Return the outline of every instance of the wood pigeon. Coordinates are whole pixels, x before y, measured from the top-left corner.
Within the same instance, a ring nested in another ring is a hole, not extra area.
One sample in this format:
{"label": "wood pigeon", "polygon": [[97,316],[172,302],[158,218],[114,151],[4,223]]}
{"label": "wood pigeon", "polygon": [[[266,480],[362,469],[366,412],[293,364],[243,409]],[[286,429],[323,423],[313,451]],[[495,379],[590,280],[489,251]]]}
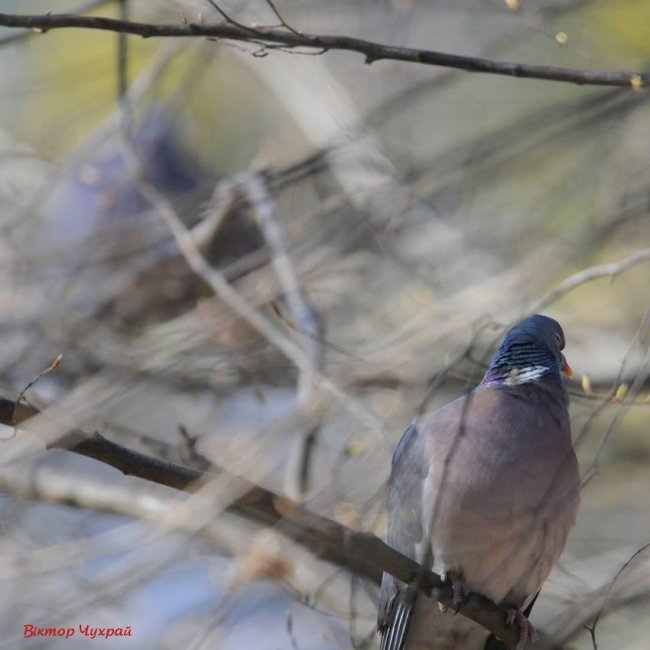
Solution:
{"label": "wood pigeon", "polygon": [[[572,375],[562,351],[566,342],[561,326],[554,320],[542,315],[532,315],[510,329],[477,389],[445,406],[415,419],[405,432],[395,452],[387,497],[388,545],[442,575],[451,583],[458,605],[466,593],[477,592],[508,608],[520,631],[519,650],[534,633],[525,616],[564,547],[567,536],[575,521],[579,500],[579,470],[571,439],[567,394],[560,374]],[[466,617],[456,615],[389,575],[383,575],[378,623],[382,650],[482,650],[490,633]]]}

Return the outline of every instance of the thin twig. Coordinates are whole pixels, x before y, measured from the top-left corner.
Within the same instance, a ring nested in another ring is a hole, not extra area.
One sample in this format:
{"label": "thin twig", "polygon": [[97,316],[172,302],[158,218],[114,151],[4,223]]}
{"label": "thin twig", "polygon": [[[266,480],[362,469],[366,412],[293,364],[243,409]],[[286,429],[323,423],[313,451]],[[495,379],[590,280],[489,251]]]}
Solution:
{"label": "thin twig", "polygon": [[299,36],[302,34],[299,31],[290,26],[285,20],[276,7],[272,0],[266,0],[266,2],[280,22],[282,26],[291,32]]}
{"label": "thin twig", "polygon": [[[212,290],[218,297],[283,354],[302,372],[313,373],[312,360],[303,350],[289,339],[234,289],[221,272],[210,264],[202,254],[191,230],[186,227],[176,212],[170,200],[147,180],[143,166],[129,139],[124,139],[124,156],[138,183],[138,188],[146,200],[150,202],[161,218],[165,221],[177,244],[181,253],[190,267]],[[382,422],[320,372],[314,372],[314,381],[318,381],[319,386],[329,393],[364,424],[380,434],[380,439],[389,447],[389,437]]]}
{"label": "thin twig", "polygon": [[227,23],[246,31],[258,35],[255,29],[242,24],[234,19],[213,0],[206,0],[224,19]]}
{"label": "thin twig", "polygon": [[[30,381],[27,384],[20,392],[16,400],[17,405],[22,402],[27,391],[32,387],[44,376],[54,371],[59,368],[63,355],[64,354],[59,354],[49,366],[42,370]],[[17,413],[14,413],[14,418],[17,423]]]}
{"label": "thin twig", "polygon": [[[637,341],[645,348],[644,362],[628,391],[624,396],[617,412],[600,440],[590,467],[584,473],[582,481],[583,487],[597,474],[602,456],[613,433],[616,429],[622,418],[634,402],[634,396],[638,394],[650,373],[650,349],[648,339],[648,334],[650,326],[650,309],[645,313],[634,340],[626,356],[625,362],[632,349]],[[614,396],[617,388],[613,387]],[[621,368],[621,374],[624,367],[624,363]]]}
{"label": "thin twig", "polygon": [[299,392],[311,393],[314,381],[313,375],[322,370],[322,335],[321,320],[302,290],[288,250],[286,234],[275,216],[275,205],[269,193],[266,179],[260,171],[253,170],[241,178],[241,186],[255,212],[260,229],[271,252],[271,263],[277,276],[299,335],[300,345],[306,355],[310,367],[303,371]]}
{"label": "thin twig", "polygon": [[[288,251],[287,237],[275,215],[275,205],[269,193],[266,178],[261,171],[254,169],[240,176],[241,186],[255,212],[260,229],[271,252],[271,262],[288,306],[299,337],[299,344],[310,365],[307,369],[300,369],[298,380],[297,400],[300,408],[305,414],[305,423],[309,422],[308,414],[316,394],[316,376],[322,372],[323,364],[323,335],[320,318],[301,289],[295,269]],[[308,491],[311,471],[312,457],[319,428],[319,422],[310,422],[306,431],[299,431],[295,450],[292,456],[292,462],[287,463],[286,482],[285,489],[291,498],[300,499]]]}
{"label": "thin twig", "polygon": [[227,178],[218,182],[214,190],[203,219],[191,228],[192,235],[199,249],[204,252],[217,234],[222,224],[237,204],[238,197],[234,183]]}
{"label": "thin twig", "polygon": [[637,549],[626,561],[617,572],[609,585],[604,597],[603,602],[595,617],[591,626],[586,626],[590,634],[594,650],[598,648],[596,640],[596,627],[604,611],[615,583],[621,575],[633,561],[640,554],[650,547],[650,542]]}
{"label": "thin twig", "polygon": [[[610,389],[604,397],[600,396],[592,396],[596,399],[600,400],[600,404],[594,409],[582,427],[580,432],[575,438],[574,444],[578,447],[588,435],[593,424],[605,408],[611,404],[616,395],[617,391],[621,385],[628,364],[637,345],[644,335],[647,335],[647,321],[650,314],[650,310],[646,312],[620,363],[616,376],[611,383]],[[635,400],[629,400],[630,394],[625,395],[625,403],[629,406],[640,404]]]}
{"label": "thin twig", "polygon": [[612,281],[619,275],[625,271],[641,263],[650,261],[650,248],[646,248],[636,252],[623,260],[617,262],[594,266],[588,268],[575,273],[568,277],[546,294],[530,307],[529,311],[532,313],[537,312],[551,304],[573,289],[592,280],[607,277]]}

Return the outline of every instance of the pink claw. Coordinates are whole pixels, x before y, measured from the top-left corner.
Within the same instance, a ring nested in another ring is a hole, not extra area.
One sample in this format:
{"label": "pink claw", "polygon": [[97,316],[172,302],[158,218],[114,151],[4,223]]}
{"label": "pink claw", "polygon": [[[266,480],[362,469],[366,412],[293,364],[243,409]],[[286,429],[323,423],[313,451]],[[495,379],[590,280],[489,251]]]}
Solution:
{"label": "pink claw", "polygon": [[534,642],[538,640],[538,635],[531,623],[521,611],[513,608],[508,610],[506,621],[508,625],[512,625],[516,622],[519,629],[519,640],[516,647],[516,650],[525,650],[528,640]]}

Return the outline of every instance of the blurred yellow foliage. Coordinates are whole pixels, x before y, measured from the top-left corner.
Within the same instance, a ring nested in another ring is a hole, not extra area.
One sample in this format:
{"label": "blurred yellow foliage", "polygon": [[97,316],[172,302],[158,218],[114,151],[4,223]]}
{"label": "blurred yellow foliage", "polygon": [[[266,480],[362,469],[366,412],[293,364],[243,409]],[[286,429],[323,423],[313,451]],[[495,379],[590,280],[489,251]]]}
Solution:
{"label": "blurred yellow foliage", "polygon": [[614,2],[596,3],[594,7],[590,12],[595,25],[603,30],[602,35],[605,43],[643,60],[650,58],[650,3],[646,0],[618,0]]}
{"label": "blurred yellow foliage", "polygon": [[[117,96],[117,38],[115,34],[84,30],[73,33],[69,31],[52,32],[32,38],[27,49],[29,67],[25,74],[25,81],[20,122],[17,126],[24,137],[49,155],[55,156],[69,151],[79,144],[92,129],[97,126],[116,108]],[[131,38],[129,42],[129,75],[133,78],[147,63],[161,43]],[[43,120],[44,106],[47,106],[47,119]]]}

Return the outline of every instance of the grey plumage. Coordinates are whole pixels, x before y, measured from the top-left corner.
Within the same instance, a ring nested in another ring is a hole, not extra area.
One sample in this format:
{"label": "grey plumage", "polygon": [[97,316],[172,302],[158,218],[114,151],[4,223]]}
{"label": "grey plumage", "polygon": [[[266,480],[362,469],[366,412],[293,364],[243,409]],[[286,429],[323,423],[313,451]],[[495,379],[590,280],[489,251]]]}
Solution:
{"label": "grey plumage", "polygon": [[[514,609],[522,610],[533,601],[563,548],[569,531],[574,524],[578,501],[579,473],[571,439],[567,396],[559,372],[567,364],[560,351],[565,339],[557,322],[537,315],[524,321],[510,332],[478,389],[438,410],[416,419],[405,433],[394,454],[387,501],[388,545],[444,575],[452,574],[470,589]],[[435,603],[390,576],[384,574],[378,625],[382,635],[381,650],[482,650],[488,635],[486,629],[461,616],[440,612]]]}

